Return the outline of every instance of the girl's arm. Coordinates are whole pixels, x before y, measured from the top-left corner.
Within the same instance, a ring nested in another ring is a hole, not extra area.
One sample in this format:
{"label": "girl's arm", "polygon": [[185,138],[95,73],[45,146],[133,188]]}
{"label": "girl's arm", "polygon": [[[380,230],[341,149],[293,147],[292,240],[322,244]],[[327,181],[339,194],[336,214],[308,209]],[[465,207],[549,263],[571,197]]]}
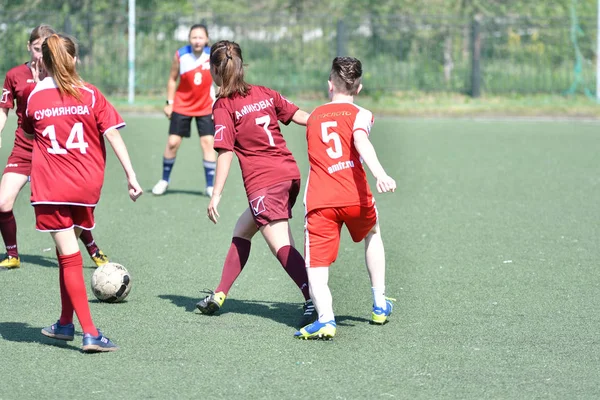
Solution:
{"label": "girl's arm", "polygon": [[302,126],[306,126],[307,122],[308,119],[310,114],[300,109],[296,111],[296,112],[292,118],[292,121],[297,124]]}
{"label": "girl's arm", "polygon": [[173,111],[173,106],[172,102],[175,96],[177,85],[177,80],[179,76],[179,60],[176,53],[173,60],[171,67],[167,84],[167,101],[172,103],[165,105],[164,110],[165,115],[170,119]]}
{"label": "girl's arm", "polygon": [[353,137],[354,145],[361,157],[367,165],[373,175],[377,180],[377,189],[379,193],[388,192],[394,192],[396,188],[396,181],[387,175],[379,161],[374,148],[368,137],[367,133],[361,130],[359,130],[353,133]]}
{"label": "girl's arm", "polygon": [[233,151],[227,150],[218,150],[218,154],[213,192],[207,211],[207,216],[212,222],[216,224],[220,216],[217,210],[217,207],[220,201],[223,189],[226,182],[233,158]]}
{"label": "girl's arm", "polygon": [[138,197],[142,195],[143,191],[136,179],[136,176],[132,166],[128,152],[124,142],[118,130],[112,127],[105,132],[105,136],[113,149],[125,172],[128,182],[129,195],[132,201],[136,201]]}

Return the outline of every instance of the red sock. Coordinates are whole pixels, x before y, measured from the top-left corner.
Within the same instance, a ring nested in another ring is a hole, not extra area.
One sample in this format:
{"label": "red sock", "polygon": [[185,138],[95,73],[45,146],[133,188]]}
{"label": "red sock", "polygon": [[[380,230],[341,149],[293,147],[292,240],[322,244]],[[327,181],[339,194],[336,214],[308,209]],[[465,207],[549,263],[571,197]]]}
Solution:
{"label": "red sock", "polygon": [[[59,325],[65,325],[73,323],[73,315],[74,311],[73,306],[67,293],[64,281],[64,269],[60,267],[59,263],[59,282],[60,286],[61,306],[61,313],[59,321]],[[55,249],[58,260],[59,256],[58,249]]]}
{"label": "red sock", "polygon": [[302,256],[294,247],[288,245],[281,247],[277,253],[277,258],[288,274],[300,289],[305,299],[306,300],[310,299],[308,280],[306,269],[305,262]]}
{"label": "red sock", "polygon": [[95,242],[91,232],[91,230],[82,230],[81,234],[80,235],[80,239],[84,244],[90,256],[94,255],[99,249]]}
{"label": "red sock", "polygon": [[0,212],[0,232],[4,241],[6,247],[7,255],[14,257],[18,257],[17,240],[17,228],[16,223],[13,212],[12,210],[7,212]]}
{"label": "red sock", "polygon": [[86,287],[83,275],[83,260],[80,252],[69,255],[58,255],[60,269],[63,269],[63,279],[66,291],[74,309],[84,333],[88,333],[98,337],[98,333],[94,325],[92,320],[87,297]]}
{"label": "red sock", "polygon": [[233,237],[232,242],[224,263],[221,280],[215,292],[223,292],[227,295],[234,282],[240,274],[246,263],[249,257],[251,246],[251,241],[237,237]]}

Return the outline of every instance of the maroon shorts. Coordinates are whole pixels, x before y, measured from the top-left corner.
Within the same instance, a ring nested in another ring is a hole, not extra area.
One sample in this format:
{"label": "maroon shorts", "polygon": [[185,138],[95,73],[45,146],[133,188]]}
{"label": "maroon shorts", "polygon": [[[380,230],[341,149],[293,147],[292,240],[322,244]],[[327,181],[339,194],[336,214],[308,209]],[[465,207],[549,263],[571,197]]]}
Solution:
{"label": "maroon shorts", "polygon": [[252,193],[248,196],[248,200],[250,208],[253,214],[254,221],[259,228],[277,220],[287,220],[292,218],[292,209],[299,193],[301,183],[299,178],[293,180],[281,182],[258,190]]}
{"label": "maroon shorts", "polygon": [[36,230],[44,232],[55,232],[62,231],[78,227],[87,230],[93,229],[95,225],[93,212],[95,207],[57,204],[38,204],[34,206],[36,221]]}
{"label": "maroon shorts", "polygon": [[10,155],[7,160],[7,164],[4,170],[4,174],[9,173],[15,173],[27,176],[30,176],[31,170],[32,152],[27,151],[22,149],[18,147],[14,147]]}

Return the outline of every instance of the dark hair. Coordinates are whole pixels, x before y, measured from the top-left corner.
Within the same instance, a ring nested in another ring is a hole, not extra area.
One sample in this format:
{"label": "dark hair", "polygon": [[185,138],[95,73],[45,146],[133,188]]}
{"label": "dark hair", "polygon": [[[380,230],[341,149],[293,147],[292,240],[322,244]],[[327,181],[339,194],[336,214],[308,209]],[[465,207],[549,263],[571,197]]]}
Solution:
{"label": "dark hair", "polygon": [[352,57],[336,57],[333,61],[329,79],[337,91],[347,95],[356,95],[362,80],[362,65],[360,60]]}
{"label": "dark hair", "polygon": [[204,30],[207,37],[209,37],[208,29],[207,29],[206,25],[202,24],[195,24],[191,26],[188,36],[190,36],[193,30],[198,29],[202,29]]}
{"label": "dark hair", "polygon": [[51,35],[56,33],[53,28],[48,25],[39,25],[32,30],[29,38],[29,42],[30,44],[40,38],[45,38]]}
{"label": "dark hair", "polygon": [[211,47],[210,58],[210,63],[213,68],[215,74],[221,78],[222,82],[219,90],[218,97],[225,98],[230,97],[234,94],[237,93],[244,97],[248,94],[249,86],[244,80],[244,66],[243,62],[242,51],[240,47],[237,43],[225,40],[216,43]]}
{"label": "dark hair", "polygon": [[44,65],[49,74],[54,78],[59,90],[62,95],[67,94],[80,100],[81,96],[77,86],[81,87],[84,83],[76,71],[75,62],[74,58],[77,57],[77,47],[74,39],[62,34],[52,34],[42,43],[42,52]]}

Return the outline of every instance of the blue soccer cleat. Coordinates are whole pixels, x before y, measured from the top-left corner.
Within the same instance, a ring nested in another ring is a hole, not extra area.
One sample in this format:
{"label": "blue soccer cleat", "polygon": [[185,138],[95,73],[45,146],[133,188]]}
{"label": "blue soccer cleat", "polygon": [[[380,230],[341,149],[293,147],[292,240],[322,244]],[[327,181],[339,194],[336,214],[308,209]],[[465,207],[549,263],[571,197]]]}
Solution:
{"label": "blue soccer cleat", "polygon": [[300,339],[319,339],[330,340],[335,336],[336,332],[336,324],[335,319],[324,323],[317,321],[302,328],[293,335]]}
{"label": "blue soccer cleat", "polygon": [[373,306],[372,317],[372,323],[377,324],[383,325],[387,322],[387,318],[391,315],[393,309],[393,305],[392,301],[396,301],[396,299],[386,297],[386,305],[385,309],[380,307]]}
{"label": "blue soccer cleat", "polygon": [[94,337],[94,336],[88,333],[84,334],[83,341],[82,350],[87,353],[104,352],[116,351],[118,348],[112,341],[103,335],[99,329],[98,332],[98,336]]}
{"label": "blue soccer cleat", "polygon": [[64,325],[60,325],[59,320],[55,323],[48,327],[43,328],[41,331],[42,334],[48,337],[60,340],[71,341],[74,339],[74,326],[72,323]]}

